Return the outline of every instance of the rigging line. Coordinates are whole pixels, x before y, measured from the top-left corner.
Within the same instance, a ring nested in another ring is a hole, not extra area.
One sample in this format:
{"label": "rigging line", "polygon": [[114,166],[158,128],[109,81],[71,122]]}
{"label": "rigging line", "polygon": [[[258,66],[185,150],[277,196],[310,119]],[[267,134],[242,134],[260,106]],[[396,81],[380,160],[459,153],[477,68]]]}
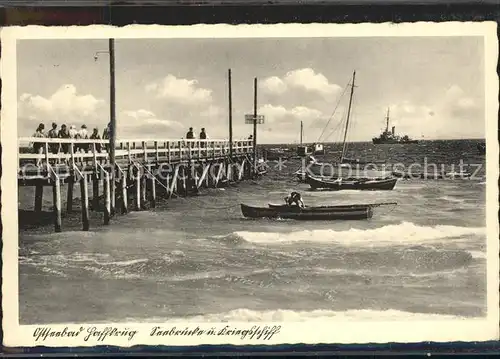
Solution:
{"label": "rigging line", "polygon": [[[324,141],[327,141],[332,135],[333,134],[339,129],[339,127],[343,126],[343,125],[346,120],[346,114],[345,111],[342,115],[340,122],[337,125],[324,139]],[[340,143],[341,135],[341,133],[339,137],[338,138]]]}
{"label": "rigging line", "polygon": [[339,106],[342,99],[347,91],[349,84],[347,84],[338,100],[336,105],[329,118],[320,135],[318,138],[318,142],[320,142],[325,132],[333,118]]}
{"label": "rigging line", "polygon": [[328,135],[329,136],[324,137],[324,142],[326,142],[332,135],[333,134],[341,127],[344,122],[344,114],[343,114],[340,120],[340,121],[337,125]]}
{"label": "rigging line", "polygon": [[[338,100],[336,105],[329,119],[318,139],[318,143],[320,141],[326,129],[330,123],[339,105],[341,100],[349,87],[350,81],[349,81],[347,85],[345,87],[341,95]],[[310,128],[310,127],[312,124],[308,127]]]}

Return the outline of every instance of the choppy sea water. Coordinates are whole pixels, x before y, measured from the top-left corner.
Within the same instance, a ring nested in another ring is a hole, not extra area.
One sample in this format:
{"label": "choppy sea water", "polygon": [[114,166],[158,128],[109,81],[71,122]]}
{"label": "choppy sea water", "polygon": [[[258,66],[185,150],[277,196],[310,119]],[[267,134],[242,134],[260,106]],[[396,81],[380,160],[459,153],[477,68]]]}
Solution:
{"label": "choppy sea water", "polygon": [[[292,321],[334,319],[425,319],[484,316],[486,312],[486,263],[485,180],[400,180],[393,191],[368,191],[310,192],[307,185],[298,183],[292,174],[300,164],[291,160],[280,171],[271,169],[268,175],[257,181],[249,181],[221,189],[203,190],[199,196],[161,201],[155,210],[118,215],[106,228],[98,216],[92,219],[90,232],[80,232],[78,221],[63,220],[63,233],[51,233],[51,226],[21,230],[19,242],[20,298],[20,323],[131,321]],[[280,203],[291,190],[300,190],[307,204],[398,202],[398,206],[378,207],[372,219],[361,221],[331,221],[249,220],[242,218],[238,204],[243,203],[267,206],[267,202]],[[374,151],[386,151],[392,160],[418,160],[432,153],[441,163],[453,164],[461,158],[470,163],[484,163],[484,158],[476,154],[474,144],[466,141],[448,141],[439,143],[429,142],[411,147],[359,145],[358,154],[366,155]],[[21,201],[30,197],[24,191],[20,196]]]}

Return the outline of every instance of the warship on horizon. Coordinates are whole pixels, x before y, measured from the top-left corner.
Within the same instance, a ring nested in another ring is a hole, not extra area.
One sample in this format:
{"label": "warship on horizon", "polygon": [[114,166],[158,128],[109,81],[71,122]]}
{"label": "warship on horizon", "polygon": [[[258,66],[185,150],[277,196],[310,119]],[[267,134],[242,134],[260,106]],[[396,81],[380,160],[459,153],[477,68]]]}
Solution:
{"label": "warship on horizon", "polygon": [[385,131],[380,134],[379,137],[372,138],[373,144],[411,144],[418,143],[418,140],[414,140],[410,138],[406,135],[402,137],[395,135],[395,126],[392,126],[391,132],[389,130],[389,108],[387,111],[386,123],[386,127]]}

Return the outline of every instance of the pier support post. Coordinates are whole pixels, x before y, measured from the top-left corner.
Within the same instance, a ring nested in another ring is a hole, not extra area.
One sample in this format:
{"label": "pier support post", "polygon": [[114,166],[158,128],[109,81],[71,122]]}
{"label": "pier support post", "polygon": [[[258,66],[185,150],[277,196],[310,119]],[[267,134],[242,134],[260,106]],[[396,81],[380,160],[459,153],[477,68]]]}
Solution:
{"label": "pier support post", "polygon": [[170,186],[172,179],[172,177],[170,173],[169,172],[166,176],[166,183],[165,181],[166,189],[166,196],[167,198],[170,197],[171,193],[170,192]]}
{"label": "pier support post", "polygon": [[61,210],[61,192],[60,183],[59,179],[56,179],[53,185],[53,204],[54,224],[55,232],[61,232],[62,223]]}
{"label": "pier support post", "polygon": [[219,182],[221,178],[224,168],[224,162],[217,162],[217,174],[213,181],[213,184],[214,188],[217,188],[219,184]]}
{"label": "pier support post", "polygon": [[143,207],[145,207],[147,198],[147,178],[145,174],[143,174],[141,180],[141,202]]}
{"label": "pier support post", "polygon": [[66,210],[68,214],[69,213],[72,212],[73,204],[73,198],[74,180],[72,176],[69,180],[68,184],[67,197],[67,201],[66,206],[67,206]]}
{"label": "pier support post", "polygon": [[226,166],[227,170],[226,175],[228,182],[233,182],[234,178],[233,171],[233,163],[229,160],[227,160],[226,162],[227,168]]}
{"label": "pier support post", "polygon": [[82,222],[82,226],[84,231],[88,231],[89,229],[89,218],[88,197],[89,199],[88,190],[88,182],[87,180],[88,178],[86,174],[83,174],[83,176],[80,181],[81,196],[81,200]]}
{"label": "pier support post", "polygon": [[93,194],[92,202],[92,206],[94,210],[97,210],[99,207],[99,179],[97,174],[94,174],[92,177],[93,185],[92,196]]}
{"label": "pier support post", "polygon": [[187,178],[183,181],[185,181],[186,191],[186,195],[193,192],[196,187],[194,176],[195,167],[191,161],[189,165],[187,168]]}
{"label": "pier support post", "polygon": [[111,213],[111,198],[110,177],[108,171],[104,171],[104,197],[105,201],[104,212],[104,225],[109,225],[110,221]]}
{"label": "pier support post", "polygon": [[212,168],[212,164],[207,161],[206,165],[208,168],[207,173],[205,179],[205,187],[208,188],[209,188],[210,184],[210,175]]}
{"label": "pier support post", "polygon": [[35,190],[35,197],[34,210],[36,213],[40,213],[42,211],[43,195],[43,184],[37,184]]}
{"label": "pier support post", "polygon": [[178,177],[177,188],[177,193],[183,196],[186,196],[187,194],[186,177],[186,173],[185,166],[183,165],[181,165],[179,172],[180,176]]}
{"label": "pier support post", "polygon": [[151,207],[154,208],[156,207],[156,180],[154,176],[151,176],[150,183],[151,181]]}
{"label": "pier support post", "polygon": [[136,193],[135,197],[136,197],[135,205],[135,209],[138,211],[142,210],[141,209],[141,179],[140,172],[138,168],[136,168],[137,171],[135,181],[136,179]]}
{"label": "pier support post", "polygon": [[122,176],[120,182],[122,194],[122,214],[124,214],[128,213],[128,208],[127,189],[127,177],[125,173],[122,173]]}
{"label": "pier support post", "polygon": [[110,180],[110,215],[112,216],[115,214],[116,210],[116,166],[113,162],[111,169]]}
{"label": "pier support post", "polygon": [[244,177],[245,169],[246,159],[243,159],[242,158],[241,163],[239,163],[238,180],[239,181],[241,181]]}

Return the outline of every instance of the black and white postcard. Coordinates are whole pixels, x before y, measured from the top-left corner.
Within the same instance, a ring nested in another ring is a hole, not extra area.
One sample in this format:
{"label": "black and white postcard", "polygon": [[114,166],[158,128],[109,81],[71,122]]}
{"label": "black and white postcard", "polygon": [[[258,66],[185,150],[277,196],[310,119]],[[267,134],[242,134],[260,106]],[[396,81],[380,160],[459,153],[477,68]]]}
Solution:
{"label": "black and white postcard", "polygon": [[14,27],[2,29],[2,110],[1,133],[2,161],[3,282],[2,293],[4,340],[5,346],[38,346],[153,345],[347,343],[478,341],[498,339],[499,230],[498,225],[498,47],[496,23],[422,23],[402,24],[323,24],[152,26]]}

